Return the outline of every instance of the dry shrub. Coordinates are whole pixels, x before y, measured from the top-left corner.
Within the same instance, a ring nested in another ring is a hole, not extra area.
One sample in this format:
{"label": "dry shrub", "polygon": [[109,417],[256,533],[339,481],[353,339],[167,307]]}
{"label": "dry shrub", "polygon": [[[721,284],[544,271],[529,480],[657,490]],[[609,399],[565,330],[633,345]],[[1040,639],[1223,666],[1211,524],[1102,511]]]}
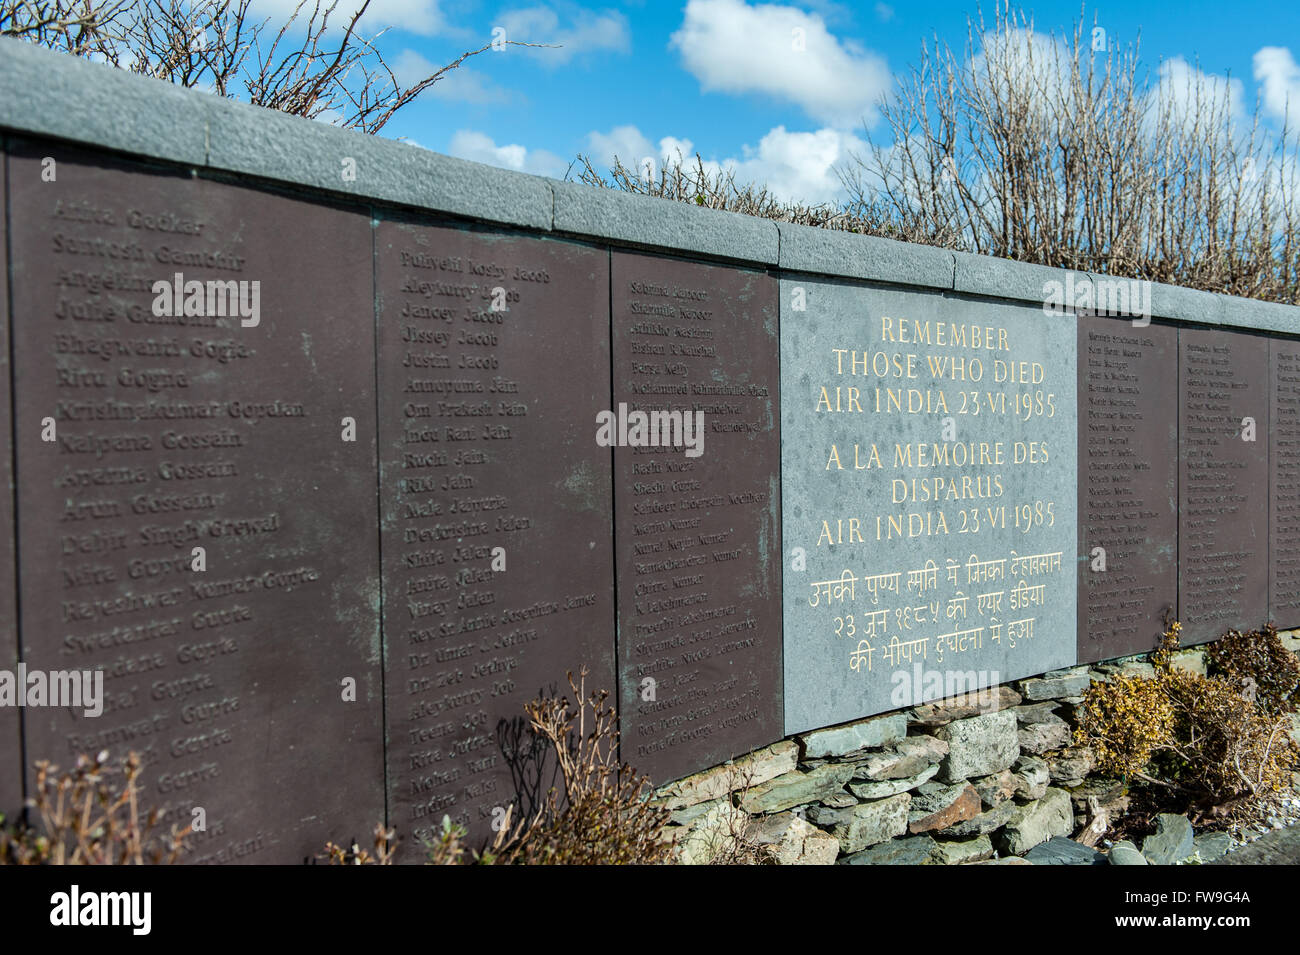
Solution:
{"label": "dry shrub", "polygon": [[114,768],[106,750],[92,758],[82,754],[72,770],[61,772],[47,761],[36,762],[35,795],[29,798],[29,806],[36,811],[39,827],[19,826],[0,828],[0,864],[33,865],[50,864],[63,865],[174,864],[186,847],[184,841],[191,829],[172,826],[170,833],[159,832],[160,818],[156,808],[142,814],[138,781],[143,765],[140,756],[132,751]]}
{"label": "dry shrub", "polygon": [[1184,671],[1169,670],[1158,677],[1175,713],[1170,741],[1158,748],[1152,763],[1158,777],[1179,787],[1209,807],[1241,802],[1279,791],[1290,778],[1290,768],[1300,757],[1300,753],[1288,734],[1289,720],[1262,713],[1253,702],[1242,695],[1239,686],[1217,678],[1208,678]]}
{"label": "dry shrub", "polygon": [[[1106,683],[1094,683],[1086,693],[1076,739],[1095,748],[1100,770],[1135,778],[1164,790],[1173,799],[1212,815],[1228,815],[1249,808],[1263,798],[1280,790],[1290,778],[1291,767],[1300,761],[1300,750],[1288,735],[1289,717],[1271,710],[1261,694],[1242,694],[1239,680],[1204,676],[1172,668],[1172,656],[1179,643],[1180,623],[1169,620],[1161,644],[1150,657],[1157,670],[1153,678],[1117,677]],[[1228,650],[1227,657],[1239,661],[1238,651]]]}
{"label": "dry shrub", "polygon": [[892,209],[884,199],[876,200],[861,197],[851,204],[809,204],[779,199],[763,184],[744,184],[736,182],[734,169],[705,163],[697,152],[692,163],[681,155],[655,169],[648,163],[631,169],[617,156],[606,177],[596,169],[589,156],[579,154],[576,181],[599,188],[612,188],[620,191],[795,224],[884,237],[909,242],[949,247],[956,245],[957,235],[941,229],[937,233],[917,215],[909,211]]}
{"label": "dry shrub", "polygon": [[1243,688],[1247,696],[1253,695],[1256,706],[1264,713],[1274,715],[1295,711],[1300,680],[1300,660],[1281,643],[1276,626],[1269,624],[1260,629],[1244,632],[1233,630],[1206,648],[1206,657],[1212,673],[1221,675],[1229,681]]}
{"label": "dry shrub", "polygon": [[[395,830],[388,829],[382,822],[377,824],[373,832],[373,851],[361,847],[354,841],[346,848],[331,841],[327,843],[323,852],[318,858],[323,858],[329,865],[392,865],[397,843]],[[451,821],[444,816],[444,824]]]}
{"label": "dry shrub", "polygon": [[548,742],[558,762],[563,788],[551,787],[533,819],[523,821],[505,838],[506,827],[500,831],[494,861],[510,864],[655,864],[670,861],[671,847],[662,836],[669,814],[649,802],[650,784],[630,766],[617,760],[617,712],[607,702],[607,691],[587,693],[585,666],[577,682],[567,674],[574,701],[566,697],[537,699],[524,706],[534,732]]}

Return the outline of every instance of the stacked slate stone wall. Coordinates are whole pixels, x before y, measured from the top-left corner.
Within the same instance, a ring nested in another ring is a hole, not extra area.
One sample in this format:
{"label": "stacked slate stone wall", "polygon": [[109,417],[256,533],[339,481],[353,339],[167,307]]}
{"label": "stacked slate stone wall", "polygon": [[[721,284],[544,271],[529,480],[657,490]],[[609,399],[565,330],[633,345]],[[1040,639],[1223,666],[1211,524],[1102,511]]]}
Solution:
{"label": "stacked slate stone wall", "polygon": [[[929,704],[792,737],[658,790],[657,801],[672,813],[669,833],[682,865],[731,861],[741,849],[753,845],[761,862],[790,865],[1129,864],[1210,863],[1244,843],[1220,830],[1196,834],[1183,816],[1160,816],[1157,830],[1138,847],[1126,842],[1089,847],[1073,839],[1099,810],[1115,820],[1130,807],[1126,781],[1095,772],[1091,749],[1076,743],[1077,712],[1089,684],[1119,675],[1152,678],[1155,669],[1145,656],[1132,657],[1049,673],[946,702]],[[1175,651],[1171,666],[1205,676],[1204,647]],[[1300,656],[1300,630],[1281,635],[1290,650]],[[1293,715],[1293,737],[1300,743],[1300,715]],[[1274,818],[1275,825],[1300,822]]]}

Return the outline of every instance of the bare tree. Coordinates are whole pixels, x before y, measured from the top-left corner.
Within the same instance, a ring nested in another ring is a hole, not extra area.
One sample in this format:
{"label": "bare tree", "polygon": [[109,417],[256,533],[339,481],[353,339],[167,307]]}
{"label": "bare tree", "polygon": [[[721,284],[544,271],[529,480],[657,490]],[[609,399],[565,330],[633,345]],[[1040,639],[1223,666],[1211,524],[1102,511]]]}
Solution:
{"label": "bare tree", "polygon": [[919,64],[899,80],[895,96],[881,105],[891,142],[872,141],[870,156],[857,156],[839,171],[854,208],[888,204],[894,216],[918,221],[921,232],[954,238],[956,248],[1066,268],[1110,273],[1292,303],[1300,302],[1300,152],[1295,133],[1284,116],[1279,129],[1265,131],[1258,102],[1251,116],[1236,113],[1230,84],[1179,63],[1165,63],[1154,82],[1140,67],[1139,44],[1117,47],[1079,21],[1065,38],[1036,33],[1029,19],[999,5],[994,26],[968,21],[967,49],[960,55],[938,41],[923,45]]}
{"label": "bare tree", "polygon": [[[277,28],[250,16],[254,0],[0,0],[0,33],[73,55],[91,59],[179,85],[207,89],[218,95],[308,118],[324,117],[343,127],[377,134],[394,114],[469,58],[494,48],[492,42],[470,51],[418,81],[404,85],[375,45],[384,32],[368,37],[357,28],[371,1],[366,0],[351,15],[339,11],[340,0],[300,0],[288,20]],[[495,47],[542,45],[503,39]]]}

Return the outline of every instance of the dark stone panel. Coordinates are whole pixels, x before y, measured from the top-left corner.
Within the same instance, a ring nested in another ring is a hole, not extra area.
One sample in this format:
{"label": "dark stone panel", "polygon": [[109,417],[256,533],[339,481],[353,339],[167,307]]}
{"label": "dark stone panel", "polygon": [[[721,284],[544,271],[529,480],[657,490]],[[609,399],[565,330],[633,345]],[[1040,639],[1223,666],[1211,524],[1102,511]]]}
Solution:
{"label": "dark stone panel", "polygon": [[764,273],[615,251],[612,266],[614,410],[633,436],[636,411],[681,413],[683,424],[702,411],[702,446],[680,438],[675,447],[618,445],[614,455],[622,757],[660,784],[781,738],[783,705],[780,585],[780,465],[777,282]]}
{"label": "dark stone panel", "polygon": [[1079,586],[1078,663],[1084,663],[1149,651],[1156,646],[1163,628],[1163,612],[1177,601],[1177,499],[1178,411],[1174,403],[1178,388],[1177,329],[1166,325],[1133,326],[1130,322],[1099,316],[1078,317],[1079,469]]}
{"label": "dark stone panel", "polygon": [[1269,552],[1270,586],[1269,617],[1280,628],[1300,627],[1300,338],[1273,338],[1271,344],[1272,406],[1270,424],[1270,547]]}
{"label": "dark stone panel", "polygon": [[[1186,327],[1179,331],[1179,618],[1183,626],[1183,643],[1191,645],[1216,639],[1229,629],[1259,625],[1268,610],[1268,498],[1269,356],[1268,339],[1243,333]],[[1245,418],[1254,419],[1254,440],[1246,440]]]}
{"label": "dark stone panel", "polygon": [[[188,824],[201,807],[207,822],[184,861],[294,863],[320,852],[327,840],[364,839],[383,816],[382,697],[378,609],[374,420],[372,252],[369,216],[45,144],[14,147],[10,160],[17,443],[18,513],[23,656],[31,669],[104,671],[103,713],[90,717],[83,706],[26,710],[27,756],[67,767],[79,753],[140,751],[147,761],[142,803],[164,809],[164,823]],[[173,317],[156,283],[206,283]],[[41,181],[42,157],[56,160],[57,180]],[[43,417],[54,418],[58,440],[42,441]],[[355,440],[347,440],[344,418],[355,419]],[[204,548],[205,570],[194,567],[197,547]]]}
{"label": "dark stone panel", "polygon": [[[7,207],[6,154],[0,147],[0,670],[15,671],[17,662],[17,620],[15,600],[15,585],[12,456],[12,422],[10,405],[8,288],[7,283],[8,272],[5,211]],[[19,710],[0,707],[0,813],[11,819],[22,809],[22,765]]]}
{"label": "dark stone panel", "polygon": [[588,667],[587,689],[614,692],[614,639],[609,452],[595,443],[595,417],[609,402],[608,253],[582,244],[386,220],[377,226],[375,255],[379,320],[379,383],[389,819],[405,842],[404,860],[418,861],[418,841],[429,837],[445,815],[466,826],[475,843],[491,838],[493,818],[513,803],[516,820],[555,782],[554,765],[527,730],[524,705],[540,694],[567,693],[566,672]]}

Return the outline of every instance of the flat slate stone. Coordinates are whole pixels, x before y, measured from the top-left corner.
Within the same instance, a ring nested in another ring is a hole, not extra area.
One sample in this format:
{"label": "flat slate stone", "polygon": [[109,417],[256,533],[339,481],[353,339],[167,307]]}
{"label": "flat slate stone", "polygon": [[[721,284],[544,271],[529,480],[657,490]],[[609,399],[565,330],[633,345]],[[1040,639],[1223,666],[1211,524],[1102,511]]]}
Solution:
{"label": "flat slate stone", "polygon": [[1150,864],[1146,858],[1132,842],[1126,840],[1117,843],[1112,847],[1108,857],[1109,863],[1113,865],[1134,866],[1145,866]]}
{"label": "flat slate stone", "polygon": [[927,834],[890,840],[841,857],[837,863],[842,865],[928,865],[935,864],[935,840]]}
{"label": "flat slate stone", "polygon": [[1083,845],[1068,838],[1058,836],[1028,851],[1024,857],[1036,865],[1108,865],[1107,856],[1093,848]]}
{"label": "flat slate stone", "polygon": [[1210,864],[1219,865],[1284,865],[1291,866],[1300,865],[1300,825],[1269,832],[1250,844],[1230,852],[1220,859]]}
{"label": "flat slate stone", "polygon": [[896,714],[816,731],[798,737],[806,759],[844,755],[870,747],[880,747],[903,739],[906,734],[906,718],[900,714]]}
{"label": "flat slate stone", "polygon": [[1235,841],[1229,833],[1221,831],[1204,833],[1194,838],[1195,854],[1202,864],[1208,864],[1222,858],[1229,853],[1235,843]]}
{"label": "flat slate stone", "polygon": [[785,774],[751,789],[741,795],[740,806],[748,812],[779,812],[806,803],[816,802],[841,790],[853,773],[852,764],[843,765],[831,764],[806,772],[795,771]]}
{"label": "flat slate stone", "polygon": [[1142,853],[1151,864],[1162,865],[1173,864],[1184,861],[1192,855],[1195,850],[1193,829],[1186,817],[1172,814],[1159,814],[1157,818],[1157,831],[1145,839],[1142,845]]}

